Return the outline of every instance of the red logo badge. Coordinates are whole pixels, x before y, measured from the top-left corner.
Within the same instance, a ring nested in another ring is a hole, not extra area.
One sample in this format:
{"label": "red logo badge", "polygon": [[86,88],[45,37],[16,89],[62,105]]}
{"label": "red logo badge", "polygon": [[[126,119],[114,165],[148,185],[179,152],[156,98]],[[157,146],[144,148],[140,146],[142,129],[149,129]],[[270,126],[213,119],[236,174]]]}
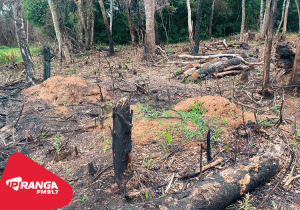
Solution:
{"label": "red logo badge", "polygon": [[73,194],[71,186],[65,181],[21,153],[14,153],[9,158],[0,181],[0,191],[1,209],[8,210],[30,209],[31,210],[50,210],[65,206],[71,201]]}

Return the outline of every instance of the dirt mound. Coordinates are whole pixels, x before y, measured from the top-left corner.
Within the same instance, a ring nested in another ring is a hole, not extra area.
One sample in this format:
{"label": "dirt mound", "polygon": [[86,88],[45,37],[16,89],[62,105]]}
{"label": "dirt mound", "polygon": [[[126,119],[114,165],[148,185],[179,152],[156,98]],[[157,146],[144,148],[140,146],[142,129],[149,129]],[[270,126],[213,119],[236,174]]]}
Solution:
{"label": "dirt mound", "polygon": [[[24,94],[29,97],[28,100],[34,100],[41,99],[52,105],[68,105],[80,102],[80,101],[85,100],[91,101],[95,102],[100,99],[100,92],[99,88],[93,88],[89,87],[85,80],[83,78],[74,76],[66,77],[59,76],[55,76],[48,79],[41,84],[31,87],[25,90]],[[105,100],[109,100],[110,98],[105,90],[101,89],[103,96]]]}
{"label": "dirt mound", "polygon": [[[182,111],[190,111],[194,106],[196,104],[202,103],[202,106],[206,108],[207,112],[203,115],[208,118],[212,119],[216,118],[222,122],[226,117],[226,123],[223,123],[231,127],[233,127],[243,123],[242,114],[242,110],[239,109],[236,105],[237,104],[231,103],[228,99],[218,96],[204,96],[202,97],[190,98],[184,101],[179,102],[174,108],[177,111],[181,110]],[[250,120],[254,122],[255,122],[254,113],[244,112],[245,119],[246,123]]]}
{"label": "dirt mound", "polygon": [[[222,127],[222,135],[229,135],[231,130],[237,126],[243,124],[242,111],[233,103],[232,103],[227,99],[222,97],[210,96],[205,96],[203,97],[190,98],[184,101],[179,102],[173,109],[177,111],[181,110],[186,112],[191,111],[195,104],[199,104],[201,102],[203,107],[207,108],[207,112],[203,116],[205,121],[209,123],[210,126],[215,126]],[[174,141],[178,140],[184,137],[179,133],[174,131],[180,129],[175,126],[178,123],[182,123],[181,119],[179,114],[178,118],[170,119],[163,119],[165,118],[149,120],[145,119],[141,119],[137,117],[133,119],[132,139],[135,144],[139,144],[144,143],[151,141],[157,141],[166,140],[165,133],[166,129],[170,129]],[[250,120],[255,123],[254,113],[244,112],[245,120],[246,124]],[[190,122],[185,126],[190,130],[195,130],[195,126]],[[138,112],[137,106],[132,106],[134,113]]]}

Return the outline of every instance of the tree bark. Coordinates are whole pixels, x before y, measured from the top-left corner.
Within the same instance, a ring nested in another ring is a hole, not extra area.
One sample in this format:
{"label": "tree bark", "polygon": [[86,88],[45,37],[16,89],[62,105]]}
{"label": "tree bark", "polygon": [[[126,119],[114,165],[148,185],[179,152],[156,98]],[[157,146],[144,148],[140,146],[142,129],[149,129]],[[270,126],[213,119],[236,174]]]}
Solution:
{"label": "tree bark", "polygon": [[22,0],[16,0],[12,3],[13,11],[13,15],[16,28],[17,38],[18,36],[18,42],[23,61],[25,67],[26,75],[26,82],[30,84],[34,84],[35,71],[32,57],[29,48],[28,43],[26,40],[24,25],[23,10]]}
{"label": "tree bark", "polygon": [[110,0],[110,29],[112,35],[112,31],[113,19],[113,0]]}
{"label": "tree bark", "polygon": [[263,24],[263,18],[264,4],[264,0],[261,0],[260,7],[260,30],[262,28]]}
{"label": "tree bark", "polygon": [[183,191],[179,192],[160,198],[156,198],[150,201],[142,203],[125,205],[121,208],[122,210],[149,209],[178,209],[182,210],[193,209],[213,210],[220,209],[224,209],[229,205],[239,199],[245,194],[254,190],[261,185],[265,184],[269,180],[275,176],[280,170],[279,160],[274,156],[276,155],[268,152],[262,157],[253,157],[225,170],[213,175],[207,179],[199,181]]}
{"label": "tree bark", "polygon": [[267,22],[268,28],[267,41],[265,50],[264,55],[264,66],[263,77],[262,90],[262,94],[267,97],[271,95],[271,93],[269,89],[270,82],[269,81],[270,68],[270,64],[272,49],[273,34],[274,24],[276,16],[277,2],[277,0],[273,0],[272,11],[271,9],[269,21]]}
{"label": "tree bark", "polygon": [[245,0],[242,0],[242,19],[241,26],[240,39],[241,43],[243,41],[243,37],[245,24]]}
{"label": "tree bark", "polygon": [[145,9],[146,23],[146,33],[145,38],[144,55],[145,59],[149,60],[153,58],[155,54],[155,1],[153,0],[144,0]]}
{"label": "tree bark", "polygon": [[[188,15],[188,25],[189,41],[192,46],[193,44],[193,29],[192,22],[191,13],[190,0],[186,0]],[[213,0],[213,5],[214,3],[214,1],[216,0]],[[211,35],[211,30],[210,33]]]}
{"label": "tree bark", "polygon": [[103,0],[98,0],[101,10],[103,18],[106,28],[108,36],[109,46],[109,55],[111,56],[115,54],[114,49],[113,39],[111,33],[106,14],[105,9],[103,2]]}
{"label": "tree bark", "polygon": [[131,14],[131,0],[128,0],[126,5],[127,9],[127,14],[129,25],[130,32],[132,44],[134,46],[136,46],[136,40],[134,28],[134,25]]}
{"label": "tree bark", "polygon": [[285,10],[285,14],[283,26],[282,35],[283,36],[287,35],[286,34],[287,26],[288,12],[289,7],[290,3],[290,0],[287,0],[287,4]]}
{"label": "tree bark", "polygon": [[[293,68],[289,84],[292,85],[300,85],[300,42],[299,40],[296,53],[294,61]],[[298,86],[298,90],[300,89]]]}
{"label": "tree bark", "polygon": [[298,32],[300,35],[300,12],[299,7],[298,0],[295,0],[296,5],[298,14],[299,24],[299,32]]}
{"label": "tree bark", "polygon": [[269,24],[270,12],[271,0],[267,0],[266,3],[266,7],[264,17],[263,25],[260,31],[260,39],[264,39],[266,35],[268,27],[269,27],[268,22]]}
{"label": "tree bark", "polygon": [[202,8],[202,0],[198,0],[198,5],[196,21],[195,39],[195,42],[192,54],[194,55],[198,55],[200,43],[200,28],[201,24]]}
{"label": "tree bark", "polygon": [[145,37],[145,32],[143,24],[143,20],[142,20],[139,7],[138,0],[133,0],[133,5],[135,9],[136,15],[137,13],[138,21],[138,31],[140,35],[139,36],[140,40],[139,41],[143,42]]}
{"label": "tree bark", "polygon": [[283,22],[285,9],[286,0],[284,0],[282,10],[281,20],[276,32],[276,38],[278,35]]}
{"label": "tree bark", "polygon": [[63,42],[61,33],[60,31],[58,19],[56,9],[52,0],[48,0],[48,4],[49,4],[52,16],[52,18],[56,35],[58,41],[59,49],[59,55],[61,58],[62,53],[61,53],[63,50],[67,63],[71,63],[71,59],[69,51],[67,47]]}

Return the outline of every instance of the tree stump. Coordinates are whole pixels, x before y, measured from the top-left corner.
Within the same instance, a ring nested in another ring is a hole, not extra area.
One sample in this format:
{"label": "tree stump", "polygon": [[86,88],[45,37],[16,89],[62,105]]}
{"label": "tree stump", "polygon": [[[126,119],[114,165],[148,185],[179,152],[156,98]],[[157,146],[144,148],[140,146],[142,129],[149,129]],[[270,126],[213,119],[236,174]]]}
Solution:
{"label": "tree stump", "polygon": [[43,50],[44,62],[43,61],[44,65],[44,80],[48,79],[49,77],[50,79],[50,72],[51,68],[50,59],[51,61],[50,47],[46,46],[43,46]]}
{"label": "tree stump", "polygon": [[131,164],[131,160],[130,153],[132,149],[131,138],[132,121],[133,111],[130,111],[130,106],[127,101],[122,104],[119,103],[118,106],[114,107],[113,112],[113,130],[111,131],[113,142],[112,141],[113,158],[113,162],[114,168],[115,178],[120,180],[123,176],[126,169],[128,169]]}

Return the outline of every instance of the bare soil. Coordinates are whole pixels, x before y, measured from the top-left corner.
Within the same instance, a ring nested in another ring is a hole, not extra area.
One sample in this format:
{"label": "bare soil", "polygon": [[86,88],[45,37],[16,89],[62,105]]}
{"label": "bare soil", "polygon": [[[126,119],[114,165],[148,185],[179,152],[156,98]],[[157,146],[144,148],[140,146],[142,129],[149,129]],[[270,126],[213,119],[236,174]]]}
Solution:
{"label": "bare soil", "polygon": [[[256,65],[249,73],[248,82],[241,82],[240,75],[217,79],[209,78],[183,82],[181,75],[175,74],[188,66],[192,67],[200,61],[191,60],[183,66],[167,61],[177,61],[176,55],[186,53],[187,45],[169,45],[175,51],[167,59],[159,56],[155,63],[142,60],[143,48],[120,47],[114,57],[106,57],[107,52],[100,52],[95,49],[84,54],[74,56],[73,63],[60,66],[58,60],[53,59],[51,78],[34,86],[27,88],[22,79],[24,75],[19,69],[13,75],[1,74],[1,81],[4,88],[0,89],[0,115],[1,135],[6,139],[7,147],[0,140],[0,161],[4,161],[15,151],[22,152],[71,184],[74,194],[71,203],[61,209],[118,209],[129,203],[146,202],[146,191],[150,193],[152,199],[162,196],[173,175],[175,179],[166,195],[181,191],[185,184],[179,177],[199,170],[200,145],[204,145],[208,128],[188,139],[181,127],[183,123],[179,111],[191,111],[195,105],[200,103],[207,110],[202,117],[203,121],[211,127],[215,138],[212,144],[213,158],[224,157],[224,163],[204,172],[200,177],[192,178],[187,186],[192,186],[196,183],[235,164],[234,159],[241,161],[257,155],[263,154],[265,149],[274,143],[280,144],[285,153],[280,160],[282,170],[265,185],[250,193],[249,203],[252,208],[257,207],[282,177],[290,160],[290,150],[294,150],[296,155],[287,177],[293,177],[300,174],[299,155],[300,136],[294,134],[295,129],[299,128],[300,109],[300,101],[297,90],[288,92],[284,87],[283,123],[276,129],[275,124],[279,118],[279,106],[282,102],[282,86],[286,86],[290,76],[283,69],[275,68],[274,55],[271,67],[271,88],[274,92],[274,98],[265,98],[258,94],[262,80],[262,65]],[[126,194],[132,196],[126,200],[124,192],[120,190],[115,182],[112,164],[111,138],[110,131],[112,127],[111,109],[113,104],[126,95],[131,95],[130,105],[134,113],[132,134],[133,148],[132,152],[133,174],[126,186]],[[285,187],[283,182],[272,193],[262,209],[300,209],[300,179],[296,179]],[[258,62],[262,60],[264,43],[250,42],[250,50],[233,49],[234,53],[246,54],[249,62]],[[42,55],[34,58],[38,77],[42,79]],[[244,198],[234,203],[227,209],[245,209]],[[147,105],[160,113],[152,119],[149,117],[149,110],[140,110]],[[54,145],[54,136],[60,139],[60,154],[58,155]],[[224,48],[214,51],[202,49],[207,54],[215,54],[229,51]],[[190,131],[198,131],[194,124],[189,120],[185,127]],[[96,173],[92,176],[88,171],[88,163],[93,163]],[[260,122],[260,130],[249,125],[256,124],[255,111]],[[295,48],[296,37],[291,36],[287,38]],[[166,134],[169,131],[173,141],[168,145]],[[246,123],[251,137],[247,138],[244,128]],[[167,158],[162,143],[171,155]],[[172,117],[160,116],[167,111]],[[240,128],[239,139],[235,131]],[[252,55],[258,51],[258,56],[252,58]],[[203,162],[207,163],[205,151]],[[100,88],[104,101],[101,100]],[[237,152],[236,158],[233,150]],[[241,104],[244,104],[244,112]],[[24,107],[20,116],[20,110]]]}

